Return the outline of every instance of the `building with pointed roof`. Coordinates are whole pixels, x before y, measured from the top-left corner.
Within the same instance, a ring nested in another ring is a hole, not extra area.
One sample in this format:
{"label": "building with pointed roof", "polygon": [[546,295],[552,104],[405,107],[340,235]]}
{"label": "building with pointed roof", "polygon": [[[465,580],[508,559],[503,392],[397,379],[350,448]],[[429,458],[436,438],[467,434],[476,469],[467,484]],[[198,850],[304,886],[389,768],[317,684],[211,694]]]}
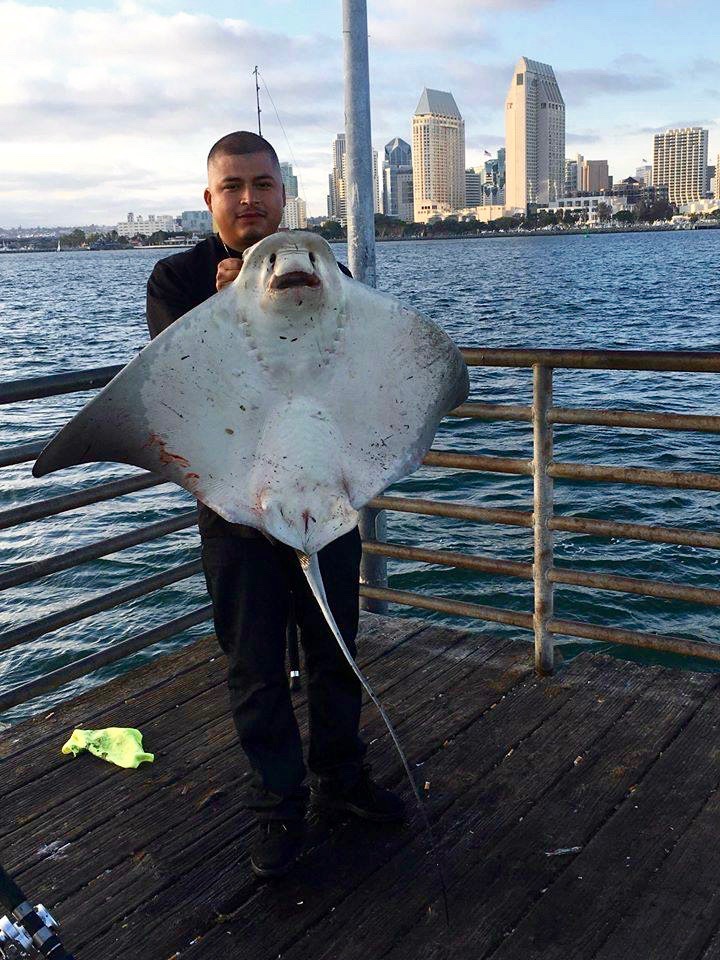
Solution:
{"label": "building with pointed roof", "polygon": [[388,216],[412,223],[414,216],[413,203],[412,156],[410,144],[398,137],[396,137],[385,145],[382,169],[382,213]]}
{"label": "building with pointed roof", "polygon": [[465,182],[465,133],[463,120],[452,93],[424,88],[412,120],[413,195],[414,217],[415,222],[425,222],[433,216],[443,215],[447,212],[464,208],[466,203]]}
{"label": "building with pointed roof", "polygon": [[506,206],[524,210],[529,203],[548,204],[563,196],[565,176],[565,105],[552,66],[521,56],[516,66],[506,99]]}

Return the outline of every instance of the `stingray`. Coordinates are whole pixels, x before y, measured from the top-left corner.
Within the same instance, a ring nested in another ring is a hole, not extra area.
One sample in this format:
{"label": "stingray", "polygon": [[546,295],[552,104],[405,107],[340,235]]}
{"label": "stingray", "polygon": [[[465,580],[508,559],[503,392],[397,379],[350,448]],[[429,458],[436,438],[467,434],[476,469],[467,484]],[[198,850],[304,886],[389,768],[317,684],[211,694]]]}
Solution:
{"label": "stingray", "polygon": [[183,487],[228,521],[251,526],[295,549],[310,586],[340,647],[387,725],[419,802],[417,787],[390,721],[351,655],[335,623],[325,595],[317,555],[323,547],[358,525],[358,510],[394,482],[418,469],[442,418],[468,396],[468,372],[459,350],[440,327],[390,296],[347,277],[340,270],[329,245],[315,233],[295,232],[271,235],[247,250],[237,279],[163,331],[49,441],[32,468],[37,477],[68,466],[95,461],[121,462],[141,467]]}

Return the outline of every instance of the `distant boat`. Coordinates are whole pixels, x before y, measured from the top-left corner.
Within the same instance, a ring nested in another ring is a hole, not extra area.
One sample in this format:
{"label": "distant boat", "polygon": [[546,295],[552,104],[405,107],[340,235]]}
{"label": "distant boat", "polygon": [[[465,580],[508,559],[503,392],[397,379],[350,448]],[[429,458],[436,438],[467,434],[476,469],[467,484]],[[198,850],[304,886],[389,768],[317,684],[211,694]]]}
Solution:
{"label": "distant boat", "polygon": [[60,240],[58,238],[57,247],[57,251],[55,252],[60,252],[61,250]]}

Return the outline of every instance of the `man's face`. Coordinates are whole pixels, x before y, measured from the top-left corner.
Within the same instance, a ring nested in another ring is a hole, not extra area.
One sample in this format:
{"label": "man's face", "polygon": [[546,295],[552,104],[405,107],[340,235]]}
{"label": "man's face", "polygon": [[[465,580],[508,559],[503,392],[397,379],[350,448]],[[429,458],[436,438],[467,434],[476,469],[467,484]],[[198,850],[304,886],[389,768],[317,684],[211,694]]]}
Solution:
{"label": "man's face", "polygon": [[258,241],[276,232],[281,220],[285,201],[285,193],[279,168],[269,153],[263,151],[244,155],[221,156],[213,159],[208,168],[208,185],[204,194],[205,202],[215,218],[221,239],[236,251],[241,252]]}

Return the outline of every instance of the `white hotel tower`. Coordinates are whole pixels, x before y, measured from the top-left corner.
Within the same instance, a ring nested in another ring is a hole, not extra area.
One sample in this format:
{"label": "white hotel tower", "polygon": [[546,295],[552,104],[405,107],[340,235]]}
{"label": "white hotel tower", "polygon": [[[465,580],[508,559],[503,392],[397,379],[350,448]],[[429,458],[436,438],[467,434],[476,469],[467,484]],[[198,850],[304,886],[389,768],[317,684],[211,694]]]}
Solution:
{"label": "white hotel tower", "polygon": [[425,88],[412,119],[412,154],[414,219],[418,222],[426,222],[434,216],[444,216],[465,206],[466,199],[465,180],[465,136],[464,123],[452,93]]}
{"label": "white hotel tower", "polygon": [[551,66],[523,57],[517,63],[506,100],[506,207],[525,209],[528,203],[548,204],[563,196],[565,149],[565,104]]}
{"label": "white hotel tower", "polygon": [[653,185],[667,185],[669,202],[679,205],[705,198],[708,192],[707,173],[708,149],[708,130],[700,127],[671,129],[654,137],[653,176]]}

